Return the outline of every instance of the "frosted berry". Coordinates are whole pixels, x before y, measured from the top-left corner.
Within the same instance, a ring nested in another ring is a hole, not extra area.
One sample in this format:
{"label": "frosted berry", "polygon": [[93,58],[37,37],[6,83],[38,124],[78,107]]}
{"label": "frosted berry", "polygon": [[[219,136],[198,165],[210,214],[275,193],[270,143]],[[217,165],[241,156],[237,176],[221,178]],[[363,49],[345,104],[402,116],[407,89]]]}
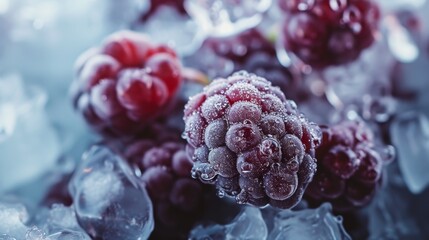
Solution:
{"label": "frosted berry", "polygon": [[128,31],[121,31],[108,36],[99,48],[91,49],[81,55],[76,64],[76,78],[72,86],[72,95],[75,108],[80,111],[88,123],[96,130],[107,135],[123,135],[140,132],[150,123],[164,114],[181,84],[182,80],[180,63],[173,50],[165,46],[152,44],[146,36]]}
{"label": "frosted berry", "polygon": [[184,239],[187,235],[187,231],[199,218],[204,208],[203,203],[204,193],[208,188],[191,177],[192,162],[185,150],[185,144],[175,139],[157,141],[153,138],[149,139],[134,140],[130,142],[122,143],[122,154],[127,161],[137,170],[141,180],[147,189],[154,206],[154,213],[156,225],[155,231],[152,237],[155,239],[161,238],[161,239],[174,237],[176,239]]}
{"label": "frosted berry", "polygon": [[280,208],[291,208],[299,202],[306,187],[311,180],[316,168],[314,156],[315,148],[320,143],[319,128],[299,114],[294,103],[286,99],[280,90],[265,79],[246,72],[239,72],[225,79],[217,79],[205,88],[203,92],[190,99],[185,108],[185,130],[183,135],[188,142],[187,152],[193,161],[192,175],[203,182],[216,185],[220,197],[225,195],[235,197],[237,202],[241,204],[247,203],[258,206],[270,204]]}
{"label": "frosted berry", "polygon": [[310,1],[306,0],[280,0],[279,5],[285,12],[286,17],[283,26],[283,44],[286,49],[294,54],[305,63],[317,68],[321,68],[333,65],[343,64],[354,60],[359,57],[362,51],[370,46],[374,40],[380,16],[380,11],[378,5],[372,0],[314,0]]}
{"label": "frosted berry", "polygon": [[346,211],[366,205],[372,198],[381,181],[383,162],[382,156],[374,149],[374,142],[371,130],[362,121],[343,121],[331,127],[322,127],[323,138],[322,143],[316,150],[316,157],[318,160],[318,170],[313,180],[307,189],[306,194],[311,201],[318,203],[328,201],[332,203],[334,208],[339,211]]}

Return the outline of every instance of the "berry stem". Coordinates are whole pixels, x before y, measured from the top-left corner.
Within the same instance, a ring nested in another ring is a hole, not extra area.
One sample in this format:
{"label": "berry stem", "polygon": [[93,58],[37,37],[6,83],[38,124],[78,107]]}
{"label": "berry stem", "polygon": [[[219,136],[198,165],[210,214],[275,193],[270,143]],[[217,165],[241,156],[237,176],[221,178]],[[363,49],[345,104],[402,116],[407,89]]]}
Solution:
{"label": "berry stem", "polygon": [[201,84],[205,86],[209,84],[211,82],[208,76],[202,72],[194,68],[186,67],[182,67],[182,75],[184,80],[190,82],[198,83]]}

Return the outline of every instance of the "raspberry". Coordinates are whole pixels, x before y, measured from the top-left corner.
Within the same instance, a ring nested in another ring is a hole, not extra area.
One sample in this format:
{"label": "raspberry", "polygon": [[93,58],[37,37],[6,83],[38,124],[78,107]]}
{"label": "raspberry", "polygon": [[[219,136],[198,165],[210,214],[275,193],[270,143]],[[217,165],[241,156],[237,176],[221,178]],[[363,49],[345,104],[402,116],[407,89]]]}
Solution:
{"label": "raspberry", "polygon": [[342,211],[348,211],[365,205],[369,203],[381,182],[382,169],[383,165],[382,157],[374,148],[374,144],[373,135],[370,129],[361,121],[343,121],[331,127],[322,127],[323,138],[322,143],[316,150],[316,157],[318,160],[318,170],[313,180],[307,189],[306,194],[312,202],[319,203],[327,201],[332,203],[335,210]]}
{"label": "raspberry", "polygon": [[199,219],[203,209],[203,200],[204,192],[207,188],[191,177],[192,162],[189,158],[185,151],[185,144],[175,140],[165,140],[157,141],[153,138],[150,140],[142,139],[124,143],[122,149],[125,149],[122,154],[129,163],[134,166],[146,188],[154,205],[154,213],[156,224],[155,231],[151,237],[156,239],[161,238],[175,237],[176,240],[180,235],[187,236],[185,231],[189,230],[194,223]]}
{"label": "raspberry", "polygon": [[286,100],[282,92],[265,79],[246,72],[239,72],[226,79],[216,79],[201,93],[190,99],[185,108],[185,129],[184,136],[188,143],[187,151],[194,162],[192,171],[194,177],[198,178],[205,183],[215,184],[220,196],[226,195],[235,197],[237,202],[242,204],[247,203],[259,206],[269,204],[281,208],[291,208],[299,202],[307,185],[311,180],[316,168],[314,156],[315,148],[319,144],[318,127],[311,123],[298,113],[295,104],[291,101]]}
{"label": "raspberry", "polygon": [[76,109],[81,112],[88,123],[96,130],[106,135],[123,135],[140,132],[150,123],[162,116],[182,82],[180,62],[172,49],[165,46],[152,44],[144,35],[128,31],[121,31],[107,37],[100,48],[92,49],[81,55],[76,64],[76,78],[72,86],[72,94]]}
{"label": "raspberry", "polygon": [[357,59],[362,51],[370,46],[374,40],[374,33],[378,28],[378,23],[380,16],[380,11],[378,5],[372,0],[315,0],[311,1],[295,0],[280,0],[280,7],[286,12],[286,16],[283,27],[283,44],[286,49],[294,54],[305,63],[317,68],[321,68],[333,65],[343,64]]}

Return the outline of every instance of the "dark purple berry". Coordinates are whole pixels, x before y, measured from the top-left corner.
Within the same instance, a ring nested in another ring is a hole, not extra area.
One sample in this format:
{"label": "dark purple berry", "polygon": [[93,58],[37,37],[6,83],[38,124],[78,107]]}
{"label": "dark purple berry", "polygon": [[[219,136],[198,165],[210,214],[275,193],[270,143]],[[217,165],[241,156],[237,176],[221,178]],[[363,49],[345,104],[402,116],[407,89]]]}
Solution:
{"label": "dark purple berry", "polygon": [[262,206],[268,204],[271,200],[276,201],[275,205],[284,208],[291,208],[299,202],[306,187],[316,171],[314,156],[315,148],[320,142],[318,138],[318,127],[310,123],[302,116],[298,115],[294,103],[288,101],[280,91],[265,79],[245,72],[240,72],[226,79],[215,80],[205,88],[203,93],[198,95],[198,99],[205,99],[196,105],[194,100],[190,99],[189,106],[185,110],[185,119],[186,129],[183,135],[188,142],[188,152],[194,161],[193,170],[193,176],[205,183],[215,184],[221,196],[225,195],[234,196],[239,204],[247,203]]}
{"label": "dark purple berry", "polygon": [[309,1],[295,0],[280,0],[279,4],[285,13],[286,17],[283,25],[283,44],[286,50],[290,51],[305,63],[316,68],[321,68],[348,63],[358,58],[362,51],[369,47],[375,41],[375,33],[378,29],[378,24],[380,16],[380,11],[378,5],[372,0],[313,0]]}
{"label": "dark purple berry", "polygon": [[310,184],[306,192],[310,200],[316,203],[321,203],[325,201],[331,202],[335,210],[342,211],[349,211],[369,203],[380,184],[383,164],[381,155],[374,148],[374,143],[371,130],[361,121],[344,121],[330,127],[322,127],[323,138],[322,143],[316,150],[316,157],[318,160],[318,170],[313,180]]}

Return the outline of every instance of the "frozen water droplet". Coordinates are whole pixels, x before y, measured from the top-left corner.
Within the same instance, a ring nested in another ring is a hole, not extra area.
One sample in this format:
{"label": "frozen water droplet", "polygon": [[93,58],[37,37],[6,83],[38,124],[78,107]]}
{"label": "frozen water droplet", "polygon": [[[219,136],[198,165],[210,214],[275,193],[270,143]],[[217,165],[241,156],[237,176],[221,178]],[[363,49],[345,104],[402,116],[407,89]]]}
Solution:
{"label": "frozen water droplet", "polygon": [[309,10],[310,9],[314,6],[315,0],[299,0],[298,7],[297,5],[298,10],[303,11]]}
{"label": "frozen water droplet", "polygon": [[209,181],[213,180],[216,176],[216,174],[217,174],[215,170],[210,164],[206,163],[195,163],[192,172],[193,170],[193,175],[195,175],[198,179],[198,177],[202,179],[201,180],[205,181]]}
{"label": "frozen water droplet", "polygon": [[222,189],[218,189],[216,193],[216,195],[220,198],[226,197],[225,196],[225,191],[221,190]]}

